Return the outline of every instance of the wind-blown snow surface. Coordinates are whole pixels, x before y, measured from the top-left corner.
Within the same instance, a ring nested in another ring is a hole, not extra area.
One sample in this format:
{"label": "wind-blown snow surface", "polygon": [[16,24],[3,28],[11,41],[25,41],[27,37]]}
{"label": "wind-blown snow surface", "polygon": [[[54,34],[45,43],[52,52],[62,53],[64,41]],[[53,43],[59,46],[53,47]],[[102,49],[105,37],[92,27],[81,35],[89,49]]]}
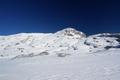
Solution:
{"label": "wind-blown snow surface", "polygon": [[79,54],[67,57],[62,58],[64,57],[50,56],[40,56],[29,58],[23,58],[12,60],[1,60],[0,63],[0,80],[119,80],[120,78],[120,50],[118,49],[112,49],[107,51],[90,54]]}
{"label": "wind-blown snow surface", "polygon": [[120,78],[120,35],[119,33],[115,34],[106,33],[93,35],[91,36],[85,37],[87,36],[83,33],[71,28],[67,28],[67,29],[62,30],[55,33],[46,33],[48,34],[40,33],[25,33],[7,36],[0,36],[0,80],[119,80]]}

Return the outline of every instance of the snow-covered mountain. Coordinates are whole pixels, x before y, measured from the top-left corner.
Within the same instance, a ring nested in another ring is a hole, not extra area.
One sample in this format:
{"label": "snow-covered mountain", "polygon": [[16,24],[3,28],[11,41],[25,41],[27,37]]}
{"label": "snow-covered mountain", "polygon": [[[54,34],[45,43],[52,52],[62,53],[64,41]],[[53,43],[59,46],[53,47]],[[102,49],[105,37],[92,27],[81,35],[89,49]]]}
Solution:
{"label": "snow-covered mountain", "polygon": [[23,33],[12,35],[4,36],[0,36],[0,58],[11,58],[26,57],[30,57],[42,55],[52,55],[63,56],[71,54],[74,52],[77,52],[78,54],[83,53],[89,53],[106,50],[110,48],[119,48],[120,46],[120,34],[118,33],[115,34],[105,33],[93,35],[86,37],[86,34],[75,29],[71,28],[67,28],[62,30],[61,30],[55,33]]}
{"label": "snow-covered mountain", "polygon": [[105,33],[92,35],[88,36],[84,33],[72,28],[67,28],[54,33],[23,33],[12,35],[4,36],[0,36],[0,80],[120,80],[120,33]]}

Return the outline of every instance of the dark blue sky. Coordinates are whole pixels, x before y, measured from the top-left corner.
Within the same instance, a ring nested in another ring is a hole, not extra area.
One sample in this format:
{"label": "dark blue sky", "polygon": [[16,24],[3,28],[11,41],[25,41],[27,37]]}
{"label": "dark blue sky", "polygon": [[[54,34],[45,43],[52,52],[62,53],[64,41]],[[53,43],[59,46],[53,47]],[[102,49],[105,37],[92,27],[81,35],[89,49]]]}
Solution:
{"label": "dark blue sky", "polygon": [[4,0],[0,0],[0,35],[13,34],[23,32],[55,32],[59,30],[64,28],[73,26],[75,28],[84,32],[88,34],[92,34],[106,32],[120,32],[120,4],[119,0]]}

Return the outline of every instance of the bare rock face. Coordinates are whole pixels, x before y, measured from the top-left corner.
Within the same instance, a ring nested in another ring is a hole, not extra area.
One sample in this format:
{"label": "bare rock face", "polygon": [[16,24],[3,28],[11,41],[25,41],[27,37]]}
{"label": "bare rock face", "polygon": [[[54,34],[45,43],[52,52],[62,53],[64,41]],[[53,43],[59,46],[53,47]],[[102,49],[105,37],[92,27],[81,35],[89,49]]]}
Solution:
{"label": "bare rock face", "polygon": [[63,36],[73,37],[80,38],[85,38],[86,36],[84,33],[77,30],[73,28],[68,28],[64,29],[55,33],[56,35]]}

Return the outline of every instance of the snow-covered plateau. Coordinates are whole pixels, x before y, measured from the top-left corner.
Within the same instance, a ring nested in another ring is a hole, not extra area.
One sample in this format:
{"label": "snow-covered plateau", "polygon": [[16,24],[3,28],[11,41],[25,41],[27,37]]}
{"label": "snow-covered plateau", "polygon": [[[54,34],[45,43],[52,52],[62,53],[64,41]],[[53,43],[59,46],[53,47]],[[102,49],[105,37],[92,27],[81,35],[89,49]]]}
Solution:
{"label": "snow-covered plateau", "polygon": [[88,36],[84,33],[72,28],[67,28],[54,33],[21,33],[13,35],[4,36],[0,36],[0,80],[120,80],[120,33],[104,33],[92,35]]}

